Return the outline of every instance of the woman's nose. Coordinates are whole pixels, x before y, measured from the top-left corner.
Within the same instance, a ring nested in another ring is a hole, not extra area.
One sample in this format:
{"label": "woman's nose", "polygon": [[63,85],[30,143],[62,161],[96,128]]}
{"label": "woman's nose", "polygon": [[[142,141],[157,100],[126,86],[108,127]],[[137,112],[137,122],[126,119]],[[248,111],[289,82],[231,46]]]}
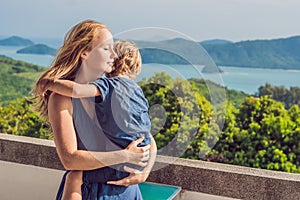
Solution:
{"label": "woman's nose", "polygon": [[116,52],[112,49],[111,54],[111,59],[113,59],[117,58],[117,56]]}

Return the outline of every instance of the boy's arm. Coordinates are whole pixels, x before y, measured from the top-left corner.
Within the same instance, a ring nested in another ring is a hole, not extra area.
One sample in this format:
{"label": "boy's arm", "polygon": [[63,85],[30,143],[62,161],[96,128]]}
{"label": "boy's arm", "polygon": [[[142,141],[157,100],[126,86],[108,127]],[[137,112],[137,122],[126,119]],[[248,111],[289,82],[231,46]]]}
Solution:
{"label": "boy's arm", "polygon": [[58,79],[60,80],[55,80],[51,83],[50,83],[48,88],[47,89],[59,94],[70,97],[78,98],[91,97],[95,96],[99,96],[102,94],[101,93],[97,87],[93,84],[80,84],[73,81],[68,80],[64,80]]}

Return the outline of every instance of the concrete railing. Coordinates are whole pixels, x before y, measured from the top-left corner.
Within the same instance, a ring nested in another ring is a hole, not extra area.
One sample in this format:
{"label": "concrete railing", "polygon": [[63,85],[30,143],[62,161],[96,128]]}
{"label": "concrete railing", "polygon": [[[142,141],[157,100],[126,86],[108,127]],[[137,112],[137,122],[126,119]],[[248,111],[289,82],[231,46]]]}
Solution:
{"label": "concrete railing", "polygon": [[[186,190],[241,199],[261,200],[263,199],[280,200],[289,199],[287,200],[300,199],[300,174],[295,174],[266,170],[208,162],[199,161],[184,159],[178,159],[162,156],[158,156],[154,168],[156,169],[150,175],[147,181],[166,184],[179,186]],[[0,134],[0,160],[54,169],[63,169],[56,152],[53,141],[3,134]]]}

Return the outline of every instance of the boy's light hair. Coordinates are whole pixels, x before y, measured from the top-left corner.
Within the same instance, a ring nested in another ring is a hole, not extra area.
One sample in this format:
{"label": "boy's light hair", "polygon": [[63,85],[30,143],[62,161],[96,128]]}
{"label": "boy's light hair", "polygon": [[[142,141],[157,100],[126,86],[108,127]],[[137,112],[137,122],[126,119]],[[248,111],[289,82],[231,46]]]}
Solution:
{"label": "boy's light hair", "polygon": [[141,70],[142,64],[141,56],[138,48],[133,42],[125,41],[116,41],[114,45],[114,51],[116,52],[117,56],[117,57],[114,62],[114,66],[112,72],[106,75],[109,77],[112,77],[120,75],[126,75],[130,78],[134,78],[139,74]]}
{"label": "boy's light hair", "polygon": [[109,30],[105,25],[96,21],[90,20],[86,20],[77,24],[69,31],[65,37],[63,44],[57,53],[56,57],[53,62],[51,66],[43,73],[39,79],[35,84],[33,90],[33,96],[32,100],[36,100],[37,102],[35,105],[35,110],[39,112],[40,116],[48,120],[48,100],[50,92],[45,96],[46,100],[39,94],[35,91],[44,91],[47,85],[42,85],[41,82],[44,78],[52,78],[61,79],[74,80],[81,66],[82,61],[81,59],[81,55],[84,51],[88,51],[88,52],[92,50],[96,40],[100,37],[99,31],[105,29]]}

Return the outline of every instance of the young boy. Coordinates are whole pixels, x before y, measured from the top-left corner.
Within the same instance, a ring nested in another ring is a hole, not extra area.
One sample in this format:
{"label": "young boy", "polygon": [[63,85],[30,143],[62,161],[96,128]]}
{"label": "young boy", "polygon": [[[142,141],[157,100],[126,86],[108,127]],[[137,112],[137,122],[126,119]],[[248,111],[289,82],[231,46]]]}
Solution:
{"label": "young boy", "polygon": [[[151,136],[150,132],[151,126],[150,118],[148,114],[148,103],[141,89],[133,80],[141,71],[141,57],[138,49],[133,43],[126,41],[119,41],[115,43],[114,49],[117,55],[114,64],[112,72],[106,75],[109,78],[100,78],[89,84],[79,84],[75,82],[67,80],[54,80],[49,83],[48,90],[67,96],[76,98],[91,97],[95,96],[100,97],[100,102],[95,102],[95,110],[99,124],[102,129],[104,134],[115,146],[108,147],[108,152],[117,147],[121,149],[125,148],[133,141],[141,137],[145,139],[137,146],[144,146],[151,143]],[[101,168],[96,170],[84,171],[84,179],[88,179],[89,182],[103,182],[119,180],[128,176],[130,174],[124,171],[123,167],[125,166],[142,170],[143,168],[126,163],[113,166]],[[72,171],[67,175],[65,188],[63,196],[72,196],[72,199],[81,199],[82,171]]]}

